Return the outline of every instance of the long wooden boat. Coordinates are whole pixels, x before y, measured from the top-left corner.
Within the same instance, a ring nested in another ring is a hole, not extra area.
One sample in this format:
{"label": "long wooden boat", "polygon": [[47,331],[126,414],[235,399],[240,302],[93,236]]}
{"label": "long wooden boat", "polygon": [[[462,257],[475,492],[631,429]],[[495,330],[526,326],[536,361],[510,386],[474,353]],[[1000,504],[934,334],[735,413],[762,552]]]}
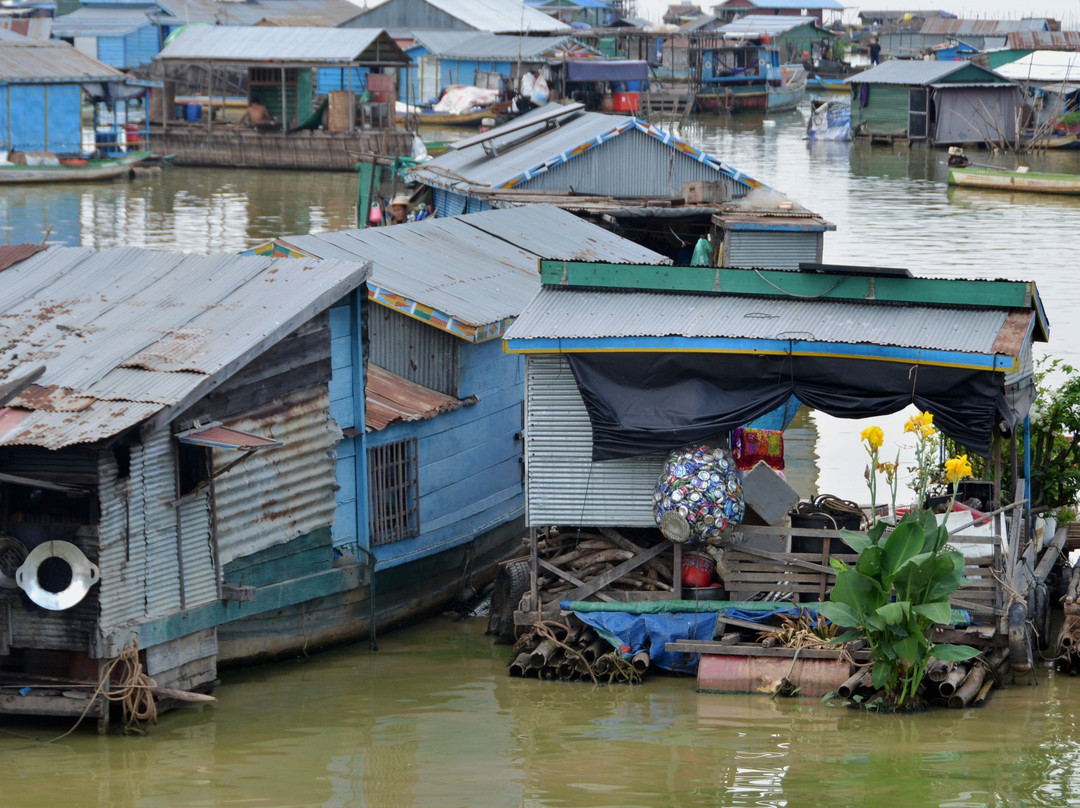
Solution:
{"label": "long wooden boat", "polygon": [[949,170],[948,183],[955,186],[1016,191],[1061,194],[1080,194],[1080,175],[1012,171],[981,167],[955,167]]}
{"label": "long wooden boat", "polygon": [[147,151],[134,151],[117,158],[86,160],[85,164],[73,165],[68,164],[31,166],[25,165],[0,165],[0,184],[98,181],[115,179],[130,173],[135,166],[151,158],[151,153]]}
{"label": "long wooden boat", "polygon": [[441,113],[423,111],[417,114],[416,118],[420,125],[433,126],[469,126],[478,125],[486,118],[494,118],[505,110],[505,105],[501,103],[477,110],[470,111],[459,114]]}
{"label": "long wooden boat", "polygon": [[843,79],[837,78],[829,78],[818,75],[814,75],[807,78],[807,88],[819,89],[831,92],[844,93],[848,93],[851,87]]}

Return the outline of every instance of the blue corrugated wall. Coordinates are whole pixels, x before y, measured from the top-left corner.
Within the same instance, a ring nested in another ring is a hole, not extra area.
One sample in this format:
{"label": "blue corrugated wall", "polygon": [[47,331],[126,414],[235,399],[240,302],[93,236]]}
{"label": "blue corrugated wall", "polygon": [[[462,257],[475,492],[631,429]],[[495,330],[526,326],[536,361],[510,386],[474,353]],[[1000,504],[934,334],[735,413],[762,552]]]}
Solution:
{"label": "blue corrugated wall", "polygon": [[[359,94],[367,87],[367,75],[370,71],[369,68],[353,68],[349,70],[336,68],[318,68],[317,73],[316,93],[325,94],[332,91],[351,90]],[[350,87],[350,72],[352,74]]]}
{"label": "blue corrugated wall", "polygon": [[6,146],[9,150],[30,151],[46,151],[46,87],[42,85],[11,85],[8,87],[10,116],[6,133]]}
{"label": "blue corrugated wall", "polygon": [[98,60],[118,69],[126,66],[125,45],[124,36],[98,36],[97,41],[97,56]]}
{"label": "blue corrugated wall", "polygon": [[148,25],[142,27],[124,37],[126,63],[123,67],[135,67],[151,64],[154,58],[160,50],[157,27]]}
{"label": "blue corrugated wall", "polygon": [[414,437],[418,440],[419,536],[374,548],[380,569],[400,564],[424,554],[429,547],[447,548],[466,542],[478,534],[524,514],[521,430],[524,387],[524,364],[520,356],[503,354],[498,338],[481,344],[462,344],[460,396],[476,395],[478,403],[424,421],[399,423],[367,435],[368,444],[374,446]]}
{"label": "blue corrugated wall", "polygon": [[[508,61],[476,60],[461,60],[450,58],[439,58],[438,63],[439,91],[450,84],[474,85],[476,71],[496,72],[505,77],[511,76],[512,63]],[[420,73],[419,60],[421,56],[429,55],[429,50],[419,46],[406,51],[417,66],[406,73],[409,86],[409,103],[416,104],[426,103],[429,99],[420,97]],[[406,101],[406,79],[400,78],[401,72],[399,70],[398,97],[399,101]]]}
{"label": "blue corrugated wall", "polygon": [[79,85],[47,85],[48,126],[46,150],[56,153],[77,153],[81,151],[81,90]]}

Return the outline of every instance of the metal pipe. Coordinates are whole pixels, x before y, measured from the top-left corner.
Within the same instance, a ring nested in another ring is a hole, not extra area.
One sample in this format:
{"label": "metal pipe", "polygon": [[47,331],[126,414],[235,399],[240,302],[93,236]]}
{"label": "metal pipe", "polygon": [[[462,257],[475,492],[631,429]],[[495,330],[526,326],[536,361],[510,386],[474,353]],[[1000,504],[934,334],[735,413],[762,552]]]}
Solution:
{"label": "metal pipe", "polygon": [[603,638],[598,638],[581,651],[581,655],[584,660],[589,663],[593,663],[610,649],[610,645]]}
{"label": "metal pipe", "polygon": [[526,675],[527,668],[529,667],[530,657],[527,652],[522,652],[512,661],[509,667],[509,675],[522,677]]}
{"label": "metal pipe", "polygon": [[645,673],[648,669],[650,665],[650,657],[647,651],[643,650],[633,655],[631,659],[631,663],[634,669],[639,673]]}
{"label": "metal pipe", "polygon": [[927,666],[926,676],[930,681],[939,684],[946,678],[952,667],[952,663],[935,659]]}
{"label": "metal pipe", "polygon": [[530,661],[533,666],[542,667],[547,665],[556,648],[549,640],[543,640],[532,652],[530,656]]}

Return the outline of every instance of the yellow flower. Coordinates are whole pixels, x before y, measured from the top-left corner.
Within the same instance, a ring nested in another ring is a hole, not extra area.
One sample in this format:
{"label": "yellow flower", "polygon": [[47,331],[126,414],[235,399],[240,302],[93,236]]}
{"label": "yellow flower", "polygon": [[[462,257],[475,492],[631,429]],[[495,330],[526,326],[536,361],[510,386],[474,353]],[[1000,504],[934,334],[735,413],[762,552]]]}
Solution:
{"label": "yellow flower", "polygon": [[923,411],[909,418],[904,427],[904,433],[919,433],[924,437],[931,437],[937,432],[932,425],[933,419],[933,414],[927,411]]}
{"label": "yellow flower", "polygon": [[965,454],[954,458],[950,458],[945,461],[945,468],[947,480],[954,485],[963,479],[972,476],[973,471],[967,455]]}
{"label": "yellow flower", "polygon": [[878,464],[877,469],[879,472],[883,472],[889,485],[892,485],[897,471],[897,462],[885,462]]}
{"label": "yellow flower", "polygon": [[863,430],[860,434],[860,439],[866,442],[871,450],[875,451],[880,448],[883,442],[883,431],[880,427],[872,426]]}

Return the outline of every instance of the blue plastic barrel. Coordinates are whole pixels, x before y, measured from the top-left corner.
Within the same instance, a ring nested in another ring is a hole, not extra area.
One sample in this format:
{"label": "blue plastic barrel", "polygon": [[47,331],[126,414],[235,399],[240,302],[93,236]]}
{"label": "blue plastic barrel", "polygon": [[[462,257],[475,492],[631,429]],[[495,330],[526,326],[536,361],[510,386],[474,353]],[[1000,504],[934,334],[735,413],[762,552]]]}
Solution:
{"label": "blue plastic barrel", "polygon": [[189,121],[198,121],[201,119],[202,105],[195,103],[188,103],[186,109],[186,119]]}

